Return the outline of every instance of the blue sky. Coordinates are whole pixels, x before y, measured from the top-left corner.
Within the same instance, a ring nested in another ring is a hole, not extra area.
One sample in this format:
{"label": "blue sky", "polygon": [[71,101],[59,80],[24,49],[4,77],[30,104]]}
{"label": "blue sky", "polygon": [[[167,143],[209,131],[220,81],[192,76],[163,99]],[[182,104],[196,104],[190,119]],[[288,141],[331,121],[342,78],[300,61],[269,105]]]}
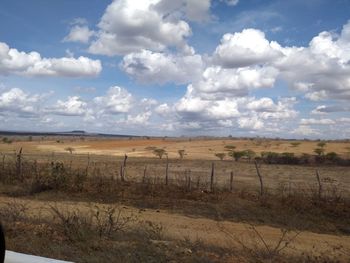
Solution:
{"label": "blue sky", "polygon": [[147,0],[139,1],[125,0],[55,1],[35,0],[29,1],[1,0],[0,7],[0,130],[51,131],[62,131],[81,129],[93,132],[118,133],[144,135],[207,135],[260,136],[298,138],[350,138],[350,0],[277,1],[273,0],[183,0],[179,1],[161,0]]}

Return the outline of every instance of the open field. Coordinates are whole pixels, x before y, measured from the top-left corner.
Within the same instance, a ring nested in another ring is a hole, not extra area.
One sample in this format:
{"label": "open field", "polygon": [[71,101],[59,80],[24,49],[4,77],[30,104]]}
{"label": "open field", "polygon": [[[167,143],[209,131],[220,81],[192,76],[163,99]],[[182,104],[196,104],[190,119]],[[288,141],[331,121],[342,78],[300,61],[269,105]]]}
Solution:
{"label": "open field", "polygon": [[[59,138],[55,140],[16,141],[0,144],[0,216],[7,230],[9,250],[82,262],[306,262],[349,262],[350,255],[350,168],[346,166],[313,163],[306,165],[288,165],[259,163],[258,168],[263,179],[263,192],[254,162],[246,159],[234,161],[230,156],[220,160],[213,154],[226,151],[225,146],[234,145],[238,151],[250,149],[258,154],[265,151],[313,154],[318,142],[301,141],[295,146],[295,141],[254,140],[134,139],[128,140]],[[329,142],[324,146],[326,152],[335,152],[344,158],[348,155],[349,143]],[[158,159],[149,147],[164,148],[170,157]],[[186,154],[181,160],[177,150],[185,150]],[[124,154],[129,155],[124,166]],[[75,149],[69,154],[68,147]],[[316,169],[320,180],[316,177]]]}
{"label": "open field", "polygon": [[[185,159],[203,159],[208,160],[217,159],[214,154],[220,152],[225,152],[225,146],[230,145],[234,145],[238,151],[250,149],[257,153],[269,151],[281,153],[286,152],[291,152],[300,155],[304,153],[309,154],[314,154],[314,150],[319,142],[315,141],[295,141],[264,139],[253,139],[249,140],[235,139],[173,139],[169,138],[161,139],[144,139],[140,138],[120,139],[106,139],[90,138],[82,140],[78,138],[61,138],[54,140],[42,140],[40,139],[32,141],[15,141],[10,144],[0,144],[0,152],[12,152],[22,146],[25,152],[34,153],[46,153],[58,152],[60,153],[67,152],[66,148],[72,147],[75,153],[88,154],[86,153],[95,154],[122,156],[126,154],[131,157],[155,157],[149,147],[161,148],[166,150],[170,158],[179,158],[178,151],[185,150]],[[350,142],[328,142],[325,147],[325,152],[335,152],[342,156],[350,157]],[[227,156],[226,159],[231,159]]]}

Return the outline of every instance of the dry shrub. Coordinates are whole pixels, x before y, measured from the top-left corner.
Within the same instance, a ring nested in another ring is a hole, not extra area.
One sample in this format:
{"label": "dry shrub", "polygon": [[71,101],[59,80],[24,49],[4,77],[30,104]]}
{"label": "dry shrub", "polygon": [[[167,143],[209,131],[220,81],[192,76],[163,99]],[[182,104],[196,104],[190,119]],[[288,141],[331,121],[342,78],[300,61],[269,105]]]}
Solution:
{"label": "dry shrub", "polygon": [[16,199],[13,199],[12,201],[4,203],[4,204],[0,209],[0,214],[2,221],[6,221],[11,222],[11,223],[25,220],[27,217],[28,205],[25,203],[16,201]]}
{"label": "dry shrub", "polygon": [[95,206],[86,212],[82,212],[79,210],[71,210],[67,207],[63,209],[56,206],[50,206],[50,210],[54,218],[54,220],[61,228],[68,240],[73,241],[83,241],[98,236],[101,238],[111,238],[113,234],[125,231],[128,226],[133,222],[137,220],[133,214],[124,216],[122,208],[111,206]]}
{"label": "dry shrub", "polygon": [[274,243],[270,243],[266,238],[263,233],[259,232],[256,226],[250,223],[247,227],[248,236],[249,240],[247,241],[242,239],[242,237],[232,233],[226,230],[223,226],[219,225],[220,229],[224,233],[237,244],[239,245],[242,252],[248,262],[279,262],[284,258],[283,251],[289,247],[290,247],[297,237],[301,232],[299,231],[294,231],[284,228],[280,230],[280,235]]}

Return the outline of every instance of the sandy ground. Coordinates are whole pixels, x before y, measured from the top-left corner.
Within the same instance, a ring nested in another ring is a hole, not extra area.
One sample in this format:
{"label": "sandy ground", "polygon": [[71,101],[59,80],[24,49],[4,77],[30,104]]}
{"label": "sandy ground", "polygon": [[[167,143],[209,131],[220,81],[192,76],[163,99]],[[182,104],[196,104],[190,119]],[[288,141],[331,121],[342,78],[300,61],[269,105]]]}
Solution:
{"label": "sandy ground", "polygon": [[[175,239],[188,239],[192,241],[196,241],[201,240],[204,244],[223,247],[237,246],[237,239],[242,241],[246,246],[253,246],[258,238],[247,224],[243,223],[224,221],[217,221],[205,218],[198,218],[190,217],[161,210],[151,210],[153,209],[141,210],[127,206],[121,206],[124,215],[136,215],[139,221],[149,221],[162,225],[165,231],[166,238]],[[311,252],[315,254],[326,253],[330,255],[334,252],[332,247],[341,246],[350,251],[350,236],[342,236],[314,233],[305,231],[300,233],[288,248],[284,252],[291,254],[300,254],[303,252]],[[16,202],[25,203],[33,215],[39,214],[43,217],[50,217],[49,206],[52,205],[64,210],[62,211],[73,210],[83,212],[95,206],[104,206],[97,203],[73,202],[61,202],[57,203],[51,202],[16,198]],[[270,247],[275,246],[281,234],[281,229],[268,226],[256,226],[256,229]],[[6,203],[13,202],[13,199],[6,197],[0,197],[0,206],[4,206]]]}

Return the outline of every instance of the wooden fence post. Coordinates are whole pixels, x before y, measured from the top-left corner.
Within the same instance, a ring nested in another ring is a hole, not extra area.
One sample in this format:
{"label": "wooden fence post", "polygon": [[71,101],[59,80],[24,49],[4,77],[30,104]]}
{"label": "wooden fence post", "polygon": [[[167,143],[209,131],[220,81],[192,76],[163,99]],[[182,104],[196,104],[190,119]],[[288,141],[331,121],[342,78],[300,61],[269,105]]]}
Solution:
{"label": "wooden fence post", "polygon": [[214,161],[212,164],[211,172],[210,187],[210,191],[213,192],[214,190],[214,178],[215,170]]}
{"label": "wooden fence post", "polygon": [[255,161],[255,167],[257,172],[258,178],[259,176],[260,186],[260,196],[263,196],[264,192],[264,189],[262,177],[260,173],[258,165],[256,159]]}
{"label": "wooden fence post", "polygon": [[145,183],[146,179],[147,167],[147,165],[145,165],[143,175],[142,183]]}
{"label": "wooden fence post", "polygon": [[231,171],[230,176],[230,192],[233,192],[233,171]]}
{"label": "wooden fence post", "polygon": [[166,172],[165,177],[165,185],[168,185],[168,170],[169,166],[168,153],[166,156],[166,169],[165,174]]}
{"label": "wooden fence post", "polygon": [[122,163],[120,171],[121,181],[124,182],[125,180],[125,175],[126,163],[128,156],[125,154],[123,163]]}
{"label": "wooden fence post", "polygon": [[18,178],[22,181],[23,181],[22,164],[22,147],[21,147],[19,152],[16,157],[16,172],[17,178]]}
{"label": "wooden fence post", "polygon": [[190,192],[191,190],[191,186],[192,188],[191,181],[191,170],[188,170],[188,182],[187,187]]}
{"label": "wooden fence post", "polygon": [[320,178],[319,172],[316,168],[316,176],[318,183],[318,199],[320,200],[322,196],[322,186]]}

